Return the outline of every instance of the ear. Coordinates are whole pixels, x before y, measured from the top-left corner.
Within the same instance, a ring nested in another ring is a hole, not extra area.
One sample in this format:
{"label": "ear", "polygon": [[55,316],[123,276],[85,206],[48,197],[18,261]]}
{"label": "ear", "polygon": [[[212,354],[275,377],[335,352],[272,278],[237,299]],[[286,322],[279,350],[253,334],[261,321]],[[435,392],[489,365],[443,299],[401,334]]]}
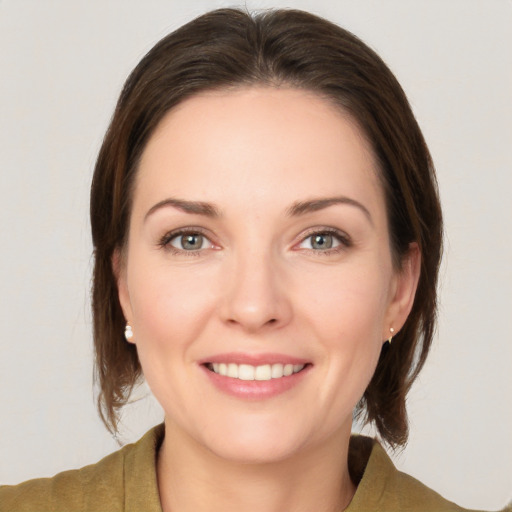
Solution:
{"label": "ear", "polygon": [[421,269],[421,256],[418,244],[415,242],[410,244],[408,252],[403,260],[401,269],[396,272],[393,285],[391,292],[391,301],[389,305],[385,323],[383,327],[383,334],[382,339],[387,340],[390,335],[390,328],[394,329],[395,334],[399,332],[405,323],[410,312],[413,306]]}
{"label": "ear", "polygon": [[112,255],[112,259],[111,260],[113,272],[116,279],[119,301],[125,318],[127,323],[131,323],[132,313],[131,303],[130,300],[127,283],[126,268],[126,264],[121,249],[115,249]]}

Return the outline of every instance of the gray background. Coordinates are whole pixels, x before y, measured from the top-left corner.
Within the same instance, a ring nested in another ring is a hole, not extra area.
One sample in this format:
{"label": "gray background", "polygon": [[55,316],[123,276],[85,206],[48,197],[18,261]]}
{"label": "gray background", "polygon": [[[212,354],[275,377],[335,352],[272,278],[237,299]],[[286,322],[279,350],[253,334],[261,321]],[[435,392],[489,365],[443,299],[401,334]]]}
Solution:
{"label": "gray background", "polygon": [[[207,9],[234,4],[222,1],[4,0],[0,7],[0,483],[10,483],[92,463],[118,446],[99,422],[93,401],[91,331],[89,300],[91,248],[88,221],[88,189],[95,157],[121,86],[129,71],[160,37]],[[442,273],[440,325],[432,355],[409,400],[412,433],[406,450],[394,456],[397,465],[461,505],[496,509],[512,498],[512,204],[512,3],[507,0],[335,0],[253,1],[246,3],[249,8],[288,6],[307,9],[330,19],[353,31],[378,51],[394,71],[407,92],[436,162],[446,220],[446,251]],[[158,407],[150,396],[127,407],[121,441],[132,441],[162,417]],[[148,395],[143,387],[135,397]]]}

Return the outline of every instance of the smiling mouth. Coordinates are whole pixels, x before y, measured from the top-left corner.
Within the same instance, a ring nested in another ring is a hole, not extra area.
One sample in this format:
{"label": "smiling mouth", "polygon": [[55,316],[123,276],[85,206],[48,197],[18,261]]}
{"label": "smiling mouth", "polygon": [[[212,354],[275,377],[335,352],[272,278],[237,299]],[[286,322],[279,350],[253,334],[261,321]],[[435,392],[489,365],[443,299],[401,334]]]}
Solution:
{"label": "smiling mouth", "polygon": [[266,381],[288,377],[301,371],[308,365],[306,364],[283,364],[279,363],[273,364],[267,364],[255,366],[247,364],[223,363],[205,363],[207,369],[219,375],[245,381]]}

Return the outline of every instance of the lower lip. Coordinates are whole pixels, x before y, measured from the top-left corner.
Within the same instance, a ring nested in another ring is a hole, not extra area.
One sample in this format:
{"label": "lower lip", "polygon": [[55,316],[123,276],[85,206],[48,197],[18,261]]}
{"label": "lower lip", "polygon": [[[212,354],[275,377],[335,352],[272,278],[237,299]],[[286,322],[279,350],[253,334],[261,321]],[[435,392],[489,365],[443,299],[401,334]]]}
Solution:
{"label": "lower lip", "polygon": [[206,366],[202,365],[201,367],[215,387],[225,393],[238,398],[253,400],[260,400],[273,397],[281,394],[291,389],[300,383],[312,366],[308,365],[300,371],[289,376],[262,381],[252,380],[254,381],[247,381],[220,375],[208,369]]}

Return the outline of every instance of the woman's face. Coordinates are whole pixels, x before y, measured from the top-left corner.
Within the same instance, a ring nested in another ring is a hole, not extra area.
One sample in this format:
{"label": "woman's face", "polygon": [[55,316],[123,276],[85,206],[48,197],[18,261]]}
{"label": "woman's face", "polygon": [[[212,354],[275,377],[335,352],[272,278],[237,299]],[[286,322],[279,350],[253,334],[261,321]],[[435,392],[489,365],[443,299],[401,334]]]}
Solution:
{"label": "woman's face", "polygon": [[145,378],[165,411],[167,428],[184,441],[203,447],[224,458],[248,462],[282,459],[309,449],[348,439],[352,421],[352,412],[374,373],[383,341],[389,337],[390,326],[398,331],[408,314],[416,286],[417,256],[406,263],[399,274],[392,266],[384,197],[372,155],[356,124],[325,100],[311,93],[297,90],[256,87],[201,94],[183,102],[163,119],[143,153],[135,185],[128,244],[119,273],[119,295],[127,321],[131,324]]}

